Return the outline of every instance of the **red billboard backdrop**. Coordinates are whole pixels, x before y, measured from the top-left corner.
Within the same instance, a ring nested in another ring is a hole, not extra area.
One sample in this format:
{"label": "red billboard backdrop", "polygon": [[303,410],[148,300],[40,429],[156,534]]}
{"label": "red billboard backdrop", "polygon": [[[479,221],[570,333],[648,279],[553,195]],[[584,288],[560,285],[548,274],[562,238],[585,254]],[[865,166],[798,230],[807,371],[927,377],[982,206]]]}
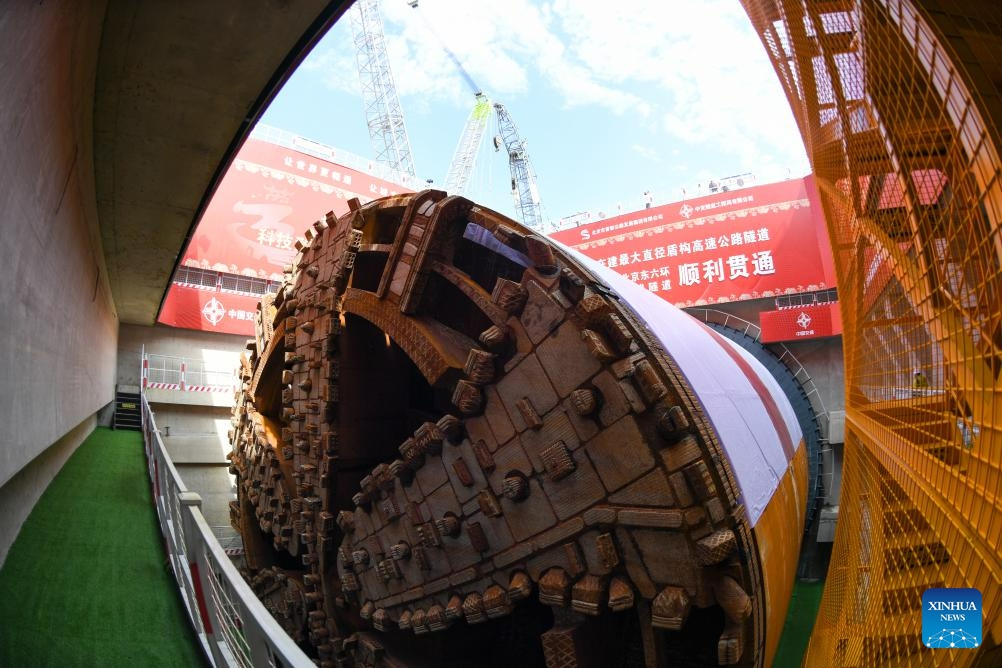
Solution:
{"label": "red billboard backdrop", "polygon": [[409,190],[370,175],[282,146],[251,137],[241,148],[211,201],[181,261],[181,265],[263,278],[273,277],[280,281],[283,267],[289,264],[295,254],[294,242],[313,223],[331,210],[338,216],[348,211],[347,200],[357,196],[363,203],[383,196]]}
{"label": "red billboard backdrop", "polygon": [[815,304],[792,307],[771,311],[764,311],[759,314],[761,331],[760,340],[764,343],[810,339],[842,334],[842,324],[838,303]]}
{"label": "red billboard backdrop", "polygon": [[813,180],[809,177],[735,190],[652,208],[553,233],[549,236],[614,270],[681,308],[815,291],[835,287],[835,276],[827,233]]}
{"label": "red billboard backdrop", "polygon": [[182,328],[233,334],[240,334],[250,337],[254,335],[254,317],[261,297],[194,288],[175,284],[171,286],[161,310],[160,322]]}
{"label": "red billboard backdrop", "polygon": [[[741,189],[655,207],[556,232],[551,237],[598,261],[678,306],[696,306],[820,290],[835,286],[830,247],[813,181],[810,177]],[[348,211],[347,201],[356,196],[363,202],[410,189],[288,147],[251,137],[241,148],[206,210],[181,261],[181,266],[276,281],[295,256],[295,242],[315,220],[332,211],[338,216]],[[172,284],[158,319],[163,325],[243,335],[253,335],[253,314],[260,296]]]}
{"label": "red billboard backdrop", "polygon": [[[243,145],[220,184],[198,225],[181,261],[181,266],[277,281],[281,281],[283,268],[294,260],[296,241],[312,223],[331,211],[339,216],[348,211],[347,200],[356,197],[363,203],[377,198],[411,190],[360,171],[280,145],[250,137]],[[178,327],[253,336],[253,316],[247,318],[240,315],[254,310],[260,297],[193,288],[172,283],[158,319],[161,323]]]}

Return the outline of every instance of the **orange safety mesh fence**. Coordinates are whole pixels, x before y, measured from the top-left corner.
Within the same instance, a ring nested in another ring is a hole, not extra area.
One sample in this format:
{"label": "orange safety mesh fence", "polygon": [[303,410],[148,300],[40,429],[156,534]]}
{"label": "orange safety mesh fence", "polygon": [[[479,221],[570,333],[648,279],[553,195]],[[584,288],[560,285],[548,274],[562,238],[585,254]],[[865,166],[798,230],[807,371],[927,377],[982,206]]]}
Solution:
{"label": "orange safety mesh fence", "polygon": [[[1002,2],[888,0],[743,0],[788,96],[812,162],[830,235],[838,274],[846,373],[846,441],[839,521],[827,584],[804,666],[1002,665],[1002,362],[1002,181],[1000,175],[1002,92]],[[983,594],[984,641],[979,650],[929,650],[921,642],[921,596],[926,587],[977,587]]]}

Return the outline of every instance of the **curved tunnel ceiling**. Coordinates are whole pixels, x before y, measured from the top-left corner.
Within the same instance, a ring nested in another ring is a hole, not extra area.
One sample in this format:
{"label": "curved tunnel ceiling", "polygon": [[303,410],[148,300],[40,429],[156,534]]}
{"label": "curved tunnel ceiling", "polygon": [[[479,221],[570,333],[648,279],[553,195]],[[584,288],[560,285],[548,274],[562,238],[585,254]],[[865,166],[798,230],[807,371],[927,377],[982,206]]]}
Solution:
{"label": "curved tunnel ceiling", "polygon": [[253,12],[240,0],[221,0],[208,3],[142,3],[114,0],[108,3],[100,44],[94,104],[94,143],[97,204],[106,263],[120,322],[153,325],[176,261],[202,211],[242,140],[290,72],[325,31],[351,4],[346,0],[307,0],[255,3]]}

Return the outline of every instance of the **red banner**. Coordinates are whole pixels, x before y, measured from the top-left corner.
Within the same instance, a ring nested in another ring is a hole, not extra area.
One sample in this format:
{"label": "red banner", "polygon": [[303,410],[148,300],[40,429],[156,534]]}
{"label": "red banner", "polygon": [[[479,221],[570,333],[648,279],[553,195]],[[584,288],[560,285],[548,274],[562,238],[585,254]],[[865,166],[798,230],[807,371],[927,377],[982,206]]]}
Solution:
{"label": "red banner", "polygon": [[[276,281],[282,280],[282,271],[295,257],[295,242],[312,224],[331,210],[338,216],[348,212],[347,200],[357,197],[363,204],[377,198],[411,190],[364,173],[296,150],[251,137],[242,146],[199,222],[181,262],[185,266]],[[256,305],[258,298],[221,293],[211,293],[222,306],[225,317],[215,322],[205,316],[206,300],[203,292],[190,293],[187,288],[174,284],[170,288],[158,322],[179,327],[253,335],[251,322],[228,315],[231,309],[246,313],[248,299]]]}
{"label": "red banner", "polygon": [[759,314],[761,331],[760,340],[764,343],[810,339],[842,334],[842,325],[839,307],[837,303],[817,304],[786,308],[774,311],[764,311]]}
{"label": "red banner", "polygon": [[254,320],[260,297],[186,287],[174,284],[169,291],[160,313],[159,322],[166,325],[183,328],[249,336],[254,336]]}
{"label": "red banner", "polygon": [[347,200],[357,196],[364,203],[383,196],[411,191],[400,186],[346,167],[278,145],[252,138],[243,145],[208,206],[182,259],[181,265],[236,274],[281,280],[282,269],[295,257],[294,242],[312,223],[331,211],[340,216],[348,211]]}
{"label": "red banner", "polygon": [[823,290],[835,286],[830,246],[811,177],[751,187],[656,207],[553,233],[551,237],[585,254],[680,307],[695,306]]}

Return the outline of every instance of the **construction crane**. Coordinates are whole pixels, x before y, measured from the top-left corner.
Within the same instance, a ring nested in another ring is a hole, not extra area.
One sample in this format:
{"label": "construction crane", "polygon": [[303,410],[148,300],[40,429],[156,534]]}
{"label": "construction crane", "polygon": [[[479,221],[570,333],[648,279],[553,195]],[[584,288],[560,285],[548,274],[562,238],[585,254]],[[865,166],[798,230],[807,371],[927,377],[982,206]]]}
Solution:
{"label": "construction crane", "polygon": [[[462,133],[445,180],[446,192],[459,195],[464,193],[474,168],[492,105],[497,119],[499,135],[494,138],[494,149],[499,152],[503,144],[508,155],[511,175],[511,188],[516,216],[522,224],[537,231],[542,231],[543,221],[536,175],[531,163],[525,143],[505,106],[499,102],[491,102],[464,67],[459,59],[437,32],[431,22],[419,11],[429,30],[439,41],[444,50],[475,95],[476,101]],[[418,0],[408,0],[408,6],[418,9]]]}
{"label": "construction crane", "polygon": [[513,120],[507,109],[499,102],[495,102],[494,107],[498,123],[499,135],[495,137],[494,144],[496,151],[500,150],[502,141],[508,155],[511,174],[511,185],[515,208],[519,222],[533,230],[542,232],[543,222],[536,176],[525,143],[521,137]]}
{"label": "construction crane", "polygon": [[492,108],[490,100],[481,92],[477,92],[475,105],[465,125],[445,179],[445,190],[451,194],[460,195],[464,194],[471,175],[474,169],[477,155],[482,144],[483,136]]}
{"label": "construction crane", "polygon": [[369,134],[376,155],[375,160],[397,172],[414,178],[415,172],[410,145],[404,122],[404,117],[394,83],[386,50],[382,19],[379,9],[379,0],[356,0],[350,11],[351,22],[353,28],[359,79]]}

